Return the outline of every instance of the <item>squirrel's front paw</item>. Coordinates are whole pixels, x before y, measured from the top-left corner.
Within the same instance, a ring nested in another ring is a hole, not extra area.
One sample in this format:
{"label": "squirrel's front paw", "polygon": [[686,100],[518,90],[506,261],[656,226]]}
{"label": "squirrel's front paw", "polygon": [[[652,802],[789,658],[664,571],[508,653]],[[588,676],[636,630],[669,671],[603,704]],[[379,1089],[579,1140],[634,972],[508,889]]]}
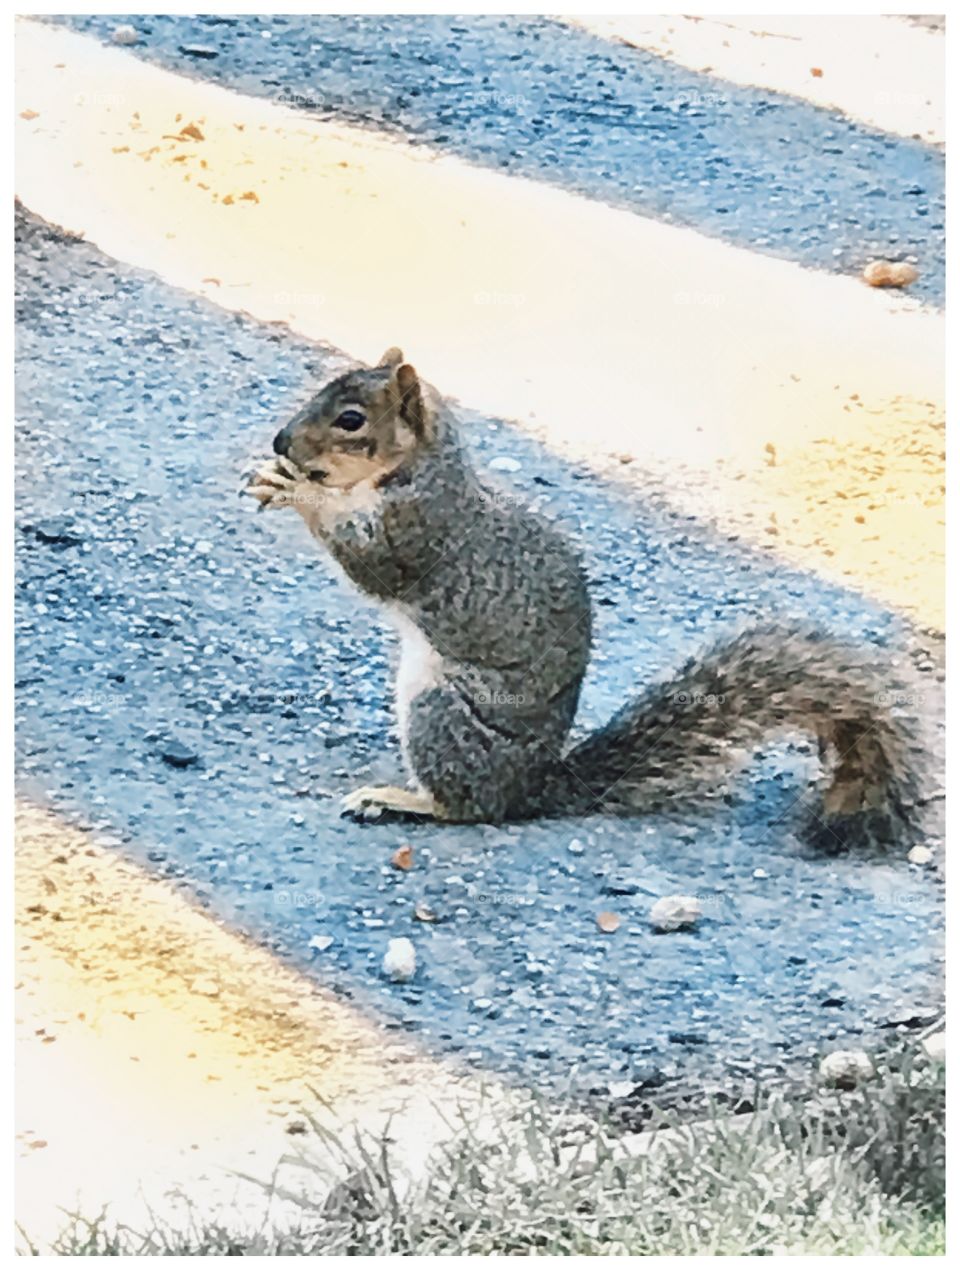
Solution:
{"label": "squirrel's front paw", "polygon": [[306,475],[287,458],[280,456],[266,464],[257,471],[241,492],[251,495],[259,501],[261,510],[292,506],[296,501],[296,488],[306,481]]}

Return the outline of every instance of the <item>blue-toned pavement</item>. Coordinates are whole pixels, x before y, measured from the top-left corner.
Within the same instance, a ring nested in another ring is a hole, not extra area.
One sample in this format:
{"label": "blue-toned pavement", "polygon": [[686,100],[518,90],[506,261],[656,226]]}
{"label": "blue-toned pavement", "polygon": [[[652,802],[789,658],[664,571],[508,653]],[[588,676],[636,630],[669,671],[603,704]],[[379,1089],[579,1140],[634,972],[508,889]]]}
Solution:
{"label": "blue-toned pavement", "polygon": [[[783,750],[752,769],[739,802],[706,808],[701,818],[593,819],[509,827],[357,826],[338,818],[338,797],[356,785],[400,774],[389,704],[392,638],[333,574],[293,513],[262,517],[237,495],[242,469],[310,388],[344,363],[343,355],[188,297],[22,214],[18,230],[18,759],[20,791],[173,881],[212,913],[433,1050],[548,1089],[604,1090],[677,1078],[715,1084],[803,1065],[831,1039],[878,1035],[892,1023],[929,1016],[940,1004],[940,886],[930,875],[897,862],[810,858],[789,834],[802,754]],[[629,494],[560,461],[497,420],[468,419],[468,437],[480,465],[500,456],[520,465],[505,480],[571,528],[585,550],[597,617],[596,656],[585,692],[581,725],[598,723],[635,688],[735,622],[796,613],[895,650],[909,639],[896,618],[868,601],[722,538],[672,510],[664,493]],[[693,934],[655,936],[645,920],[652,899],[675,891],[701,895],[706,918]],[[389,938],[412,938],[421,966],[410,984],[386,982],[379,968]],[[404,841],[414,846],[414,870],[391,869],[390,855]],[[615,910],[624,922],[613,936],[597,931],[599,911]],[[435,910],[435,924],[416,920],[417,904]]]}

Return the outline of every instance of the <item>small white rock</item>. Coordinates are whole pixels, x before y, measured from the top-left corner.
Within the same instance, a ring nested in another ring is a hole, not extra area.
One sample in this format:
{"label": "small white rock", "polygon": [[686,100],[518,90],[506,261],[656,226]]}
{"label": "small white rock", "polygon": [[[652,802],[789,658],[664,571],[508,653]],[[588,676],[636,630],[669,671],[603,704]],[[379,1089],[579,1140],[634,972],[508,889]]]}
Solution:
{"label": "small white rock", "polygon": [[411,941],[406,937],[390,939],[382,964],[384,974],[396,981],[406,981],[411,979],[416,971],[416,951]]}
{"label": "small white rock", "polygon": [[911,848],[907,855],[908,862],[914,865],[923,866],[930,864],[933,859],[933,853],[930,848],[923,844],[918,844]]}
{"label": "small white rock", "polygon": [[820,1061],[819,1070],[821,1077],[831,1085],[849,1088],[872,1078],[875,1072],[872,1061],[864,1050],[838,1050],[827,1055]]}
{"label": "small white rock", "polygon": [[120,25],[115,28],[112,34],[112,41],[116,44],[124,46],[136,45],[139,41],[139,33],[131,25]]}
{"label": "small white rock", "polygon": [[585,848],[581,840],[574,838],[569,844],[567,849],[570,854],[577,855],[583,855]]}
{"label": "small white rock", "polygon": [[632,1095],[637,1088],[637,1083],[627,1080],[625,1081],[616,1081],[609,1083],[608,1089],[612,1097],[618,1099],[625,1099]]}
{"label": "small white rock", "polygon": [[945,1051],[946,1033],[942,1031],[931,1035],[924,1039],[923,1043],[923,1048],[930,1059],[937,1063],[941,1064],[945,1063]]}
{"label": "small white rock", "polygon": [[309,940],[308,947],[323,953],[334,944],[334,937],[327,935],[316,935]]}
{"label": "small white rock", "polygon": [[649,915],[650,922],[656,930],[664,932],[674,931],[694,925],[702,914],[702,908],[698,898],[689,896],[668,896],[658,900],[652,905]]}
{"label": "small white rock", "polygon": [[520,471],[522,464],[517,460],[508,456],[498,456],[490,461],[489,466],[490,470],[513,473]]}
{"label": "small white rock", "polygon": [[756,868],[753,872],[753,877],[756,879],[765,879],[769,876],[766,870],[762,868]]}

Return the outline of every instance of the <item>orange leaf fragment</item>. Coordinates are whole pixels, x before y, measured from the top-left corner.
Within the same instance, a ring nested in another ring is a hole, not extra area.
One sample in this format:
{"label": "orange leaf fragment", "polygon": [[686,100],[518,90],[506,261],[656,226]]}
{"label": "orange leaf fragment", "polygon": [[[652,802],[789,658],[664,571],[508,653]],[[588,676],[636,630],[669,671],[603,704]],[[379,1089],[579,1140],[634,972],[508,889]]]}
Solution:
{"label": "orange leaf fragment", "polygon": [[413,868],[414,860],[412,847],[408,844],[404,844],[397,849],[393,854],[391,858],[391,863],[394,868],[405,871],[409,871]]}

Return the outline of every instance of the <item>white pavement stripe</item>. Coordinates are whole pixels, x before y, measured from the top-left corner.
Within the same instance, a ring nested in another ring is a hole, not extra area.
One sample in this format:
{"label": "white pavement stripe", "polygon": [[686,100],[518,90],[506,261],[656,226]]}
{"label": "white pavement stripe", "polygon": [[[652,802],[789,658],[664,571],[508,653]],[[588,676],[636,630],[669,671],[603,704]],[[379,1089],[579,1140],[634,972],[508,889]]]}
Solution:
{"label": "white pavement stripe", "polygon": [[[110,1220],[149,1230],[153,1219],[183,1230],[195,1222],[221,1222],[238,1232],[295,1222],[301,1211],[242,1178],[273,1180],[288,1193],[316,1195],[317,1179],[290,1160],[297,1146],[316,1157],[324,1146],[310,1135],[290,1135],[308,1112],[330,1130],[358,1124],[375,1134],[388,1122],[399,1168],[414,1173],[421,1169],[431,1147],[447,1136],[450,1114],[460,1106],[477,1107],[477,1085],[393,1039],[353,1009],[191,906],[186,898],[43,809],[17,803],[17,1218],[28,1240],[44,1249],[58,1236],[72,1211],[93,1219],[108,1202]],[[499,1087],[488,1079],[483,1099],[493,1108]]]}
{"label": "white pavement stripe", "polygon": [[603,38],[623,42],[719,80],[704,78],[701,94],[708,101],[711,93],[722,92],[722,81],[765,88],[801,98],[889,132],[939,145],[945,141],[945,38],[940,30],[913,24],[901,16],[733,16],[660,15],[622,16],[579,15],[560,18]]}
{"label": "white pavement stripe", "polygon": [[[904,297],[878,293],[854,279],[814,272],[529,181],[508,177],[361,130],[321,123],[274,104],[180,77],[61,29],[21,21],[18,31],[18,194],[30,208],[53,222],[81,232],[108,253],[263,320],[286,320],[294,329],[368,359],[399,342],[427,379],[472,408],[515,421],[569,454],[602,468],[625,451],[635,458],[630,474],[665,473],[676,503],[715,516],[725,529],[747,527],[764,544],[940,622],[942,526],[938,504],[943,318]],[[890,504],[888,473],[877,471],[876,450],[911,457],[916,427],[923,429],[921,471]],[[864,520],[825,504],[823,481],[870,505]],[[178,133],[196,123],[203,140]]]}

